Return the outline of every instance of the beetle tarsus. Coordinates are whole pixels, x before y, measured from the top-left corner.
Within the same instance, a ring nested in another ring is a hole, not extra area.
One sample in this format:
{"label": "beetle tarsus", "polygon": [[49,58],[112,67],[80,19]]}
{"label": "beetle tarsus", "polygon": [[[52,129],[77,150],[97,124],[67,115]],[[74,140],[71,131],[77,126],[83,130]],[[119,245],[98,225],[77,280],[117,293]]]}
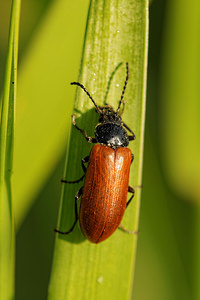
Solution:
{"label": "beetle tarsus", "polygon": [[120,229],[125,232],[129,234],[138,234],[139,232],[139,230],[133,231],[127,229],[121,224],[120,223],[119,229]]}

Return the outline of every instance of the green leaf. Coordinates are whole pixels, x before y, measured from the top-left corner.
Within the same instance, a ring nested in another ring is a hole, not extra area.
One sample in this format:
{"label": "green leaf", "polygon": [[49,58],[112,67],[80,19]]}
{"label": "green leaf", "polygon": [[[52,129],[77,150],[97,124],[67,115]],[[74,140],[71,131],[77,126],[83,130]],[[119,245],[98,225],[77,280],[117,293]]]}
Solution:
{"label": "green leaf", "polygon": [[2,108],[0,130],[0,214],[1,212],[0,219],[0,299],[12,299],[14,295],[14,240],[15,242],[14,233],[13,210],[12,205],[12,195],[11,178],[13,167],[13,153],[14,131],[14,120],[17,79],[17,69],[18,49],[20,10],[21,0],[14,0],[12,3],[8,50],[7,57],[7,61],[5,75],[5,80],[3,92]]}
{"label": "green leaf", "polygon": [[[107,83],[113,71],[120,62],[124,63],[115,74],[110,86],[107,102],[117,109],[126,74],[125,62],[129,62],[130,70],[130,77],[125,95],[126,105],[123,120],[136,133],[136,140],[129,145],[134,154],[135,159],[131,168],[130,185],[135,186],[141,184],[144,123],[146,84],[148,13],[148,5],[147,1],[126,0],[122,2],[112,0],[106,1],[91,1],[89,12],[80,71],[79,80],[88,90],[98,105],[102,105],[105,97]],[[107,240],[97,245],[92,244],[84,238],[78,225],[72,233],[66,236],[57,235],[49,292],[49,299],[128,299],[131,293],[134,265],[135,261],[137,236],[127,234],[118,230]],[[66,168],[64,176],[67,180],[74,180],[81,177],[82,173],[80,164],[81,158],[88,155],[91,147],[73,127],[70,142],[70,147],[67,151]],[[84,92],[79,87],[76,92],[74,111],[76,113],[77,125],[87,130],[88,136],[93,136],[95,126],[98,120],[92,104]],[[74,196],[81,184],[75,185],[63,185],[62,190],[59,229],[68,231],[74,220]],[[140,204],[140,189],[137,189],[134,201],[127,210],[122,225],[131,230],[137,230]]]}
{"label": "green leaf", "polygon": [[[15,143],[13,185],[14,197],[14,207],[16,222],[16,228],[18,229],[32,206],[40,190],[46,182],[64,152],[67,138],[71,122],[70,116],[72,112],[72,102],[75,91],[70,86],[70,79],[77,77],[79,64],[78,59],[81,54],[82,39],[76,37],[84,33],[85,17],[87,13],[88,3],[85,1],[69,1],[57,0],[49,6],[47,12],[42,17],[42,21],[35,32],[27,49],[25,54],[21,56],[19,72],[18,89],[18,101],[16,109],[16,136]],[[77,19],[74,18],[74,12],[77,12]]]}
{"label": "green leaf", "polygon": [[[163,133],[165,137],[163,146],[163,150],[165,158],[164,162],[169,180],[181,195],[187,196],[200,204],[200,162],[199,158],[200,148],[200,142],[199,137],[200,133],[199,118],[200,103],[199,100],[199,52],[200,38],[198,34],[200,23],[200,2],[196,0],[191,8],[185,0],[184,2],[180,1],[173,2],[169,8],[170,17],[168,23],[165,41],[165,45],[166,49],[163,58],[163,71],[162,82],[161,99],[163,99]],[[187,17],[187,22],[184,21]]]}
{"label": "green leaf", "polygon": [[178,0],[170,3],[168,10],[168,21],[166,25],[165,50],[163,58],[163,64],[162,85],[161,94],[163,115],[162,120],[163,136],[165,136],[162,149],[164,158],[163,162],[165,173],[170,184],[183,199],[193,201],[194,209],[196,211],[195,222],[195,230],[190,230],[195,233],[195,243],[194,258],[194,264],[191,268],[192,281],[194,286],[195,295],[195,299],[200,299],[200,287],[199,283],[200,275],[200,261],[199,257],[200,247],[200,170],[200,161],[199,157],[200,149],[200,128],[199,113],[200,109],[199,74],[199,67],[200,61],[199,57],[200,43],[199,29],[200,27],[200,2],[197,0],[193,1],[193,5],[188,5],[188,1],[182,1]]}

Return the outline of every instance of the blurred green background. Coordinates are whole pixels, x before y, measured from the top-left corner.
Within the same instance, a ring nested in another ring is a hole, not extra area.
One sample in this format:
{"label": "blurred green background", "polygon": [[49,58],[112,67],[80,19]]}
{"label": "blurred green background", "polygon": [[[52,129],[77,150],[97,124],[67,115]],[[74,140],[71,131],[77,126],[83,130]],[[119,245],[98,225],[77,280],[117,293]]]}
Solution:
{"label": "blurred green background", "polygon": [[[144,154],[143,181],[140,222],[140,232],[137,253],[133,299],[145,300],[198,299],[199,264],[198,257],[199,243],[200,161],[199,157],[200,149],[199,92],[200,14],[200,5],[197,0],[192,1],[192,5],[187,1],[153,0],[150,7],[149,61]],[[16,248],[16,299],[46,299],[52,259],[54,242],[53,230],[57,221],[60,193],[60,180],[63,174],[65,149],[71,124],[70,117],[73,105],[74,89],[70,89],[69,82],[77,79],[82,48],[88,6],[89,2],[82,0],[67,1],[61,0],[27,0],[22,2],[19,60],[19,69],[15,151],[13,180],[17,235]],[[2,89],[6,55],[11,1],[0,0],[0,89]]]}

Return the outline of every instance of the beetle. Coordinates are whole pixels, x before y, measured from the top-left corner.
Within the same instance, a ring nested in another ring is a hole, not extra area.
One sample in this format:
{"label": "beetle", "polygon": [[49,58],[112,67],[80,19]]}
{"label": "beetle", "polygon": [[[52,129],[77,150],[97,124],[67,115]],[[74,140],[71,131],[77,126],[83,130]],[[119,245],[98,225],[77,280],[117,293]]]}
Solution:
{"label": "beetle", "polygon": [[[129,205],[134,195],[134,189],[129,186],[129,177],[130,167],[134,157],[129,148],[127,148],[129,141],[135,140],[135,135],[131,129],[123,122],[121,116],[124,110],[125,104],[123,100],[129,76],[129,66],[126,62],[126,77],[120,100],[116,112],[111,105],[98,106],[84,86],[78,82],[72,82],[71,85],[77,85],[86,93],[93,103],[99,116],[99,122],[95,129],[95,137],[88,137],[85,131],[77,126],[74,114],[72,117],[72,122],[74,126],[83,136],[87,142],[96,143],[88,156],[82,159],[82,166],[84,174],[81,178],[75,181],[70,181],[62,180],[62,182],[69,183],[75,183],[79,182],[85,178],[84,185],[78,191],[75,196],[75,220],[71,228],[65,232],[55,229],[56,232],[62,234],[68,234],[72,232],[79,218],[80,227],[85,237],[91,242],[96,244],[105,240],[119,227],[127,206]],[[77,200],[81,197],[79,213],[78,214]],[[127,203],[127,196],[128,192],[133,193]],[[119,111],[123,103],[123,109]],[[88,163],[87,169],[84,163]]]}

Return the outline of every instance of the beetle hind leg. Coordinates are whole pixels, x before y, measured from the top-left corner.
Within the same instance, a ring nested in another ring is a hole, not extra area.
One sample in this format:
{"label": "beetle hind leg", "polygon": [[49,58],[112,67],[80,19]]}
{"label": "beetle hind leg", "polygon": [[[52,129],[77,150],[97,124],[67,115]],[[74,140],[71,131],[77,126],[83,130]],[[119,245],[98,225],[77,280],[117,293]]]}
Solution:
{"label": "beetle hind leg", "polygon": [[120,226],[118,228],[123,231],[129,234],[137,234],[140,232],[138,230],[134,231],[129,230],[125,228],[121,223]]}

